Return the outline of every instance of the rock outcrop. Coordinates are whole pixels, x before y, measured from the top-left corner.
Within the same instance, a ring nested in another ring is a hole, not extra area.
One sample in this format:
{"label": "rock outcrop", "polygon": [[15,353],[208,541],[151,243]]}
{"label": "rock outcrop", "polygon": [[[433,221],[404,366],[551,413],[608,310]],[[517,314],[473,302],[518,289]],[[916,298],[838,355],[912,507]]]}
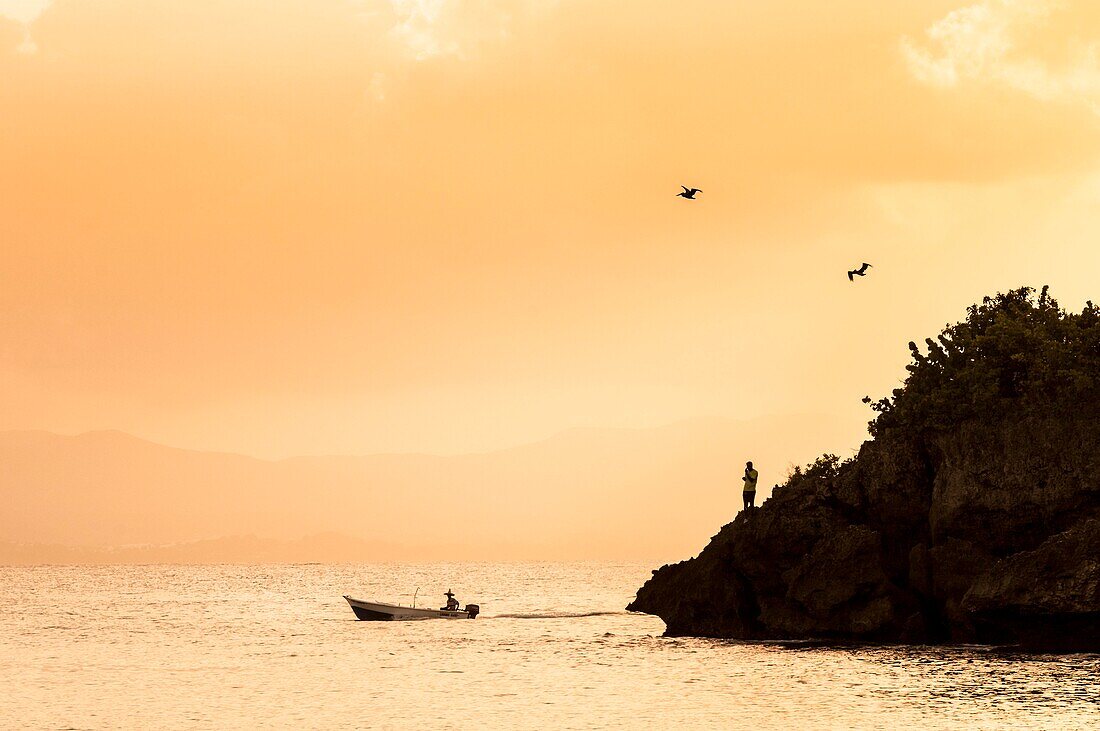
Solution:
{"label": "rock outcrop", "polygon": [[[919,358],[904,389],[877,405],[882,414],[871,427],[874,435],[848,463],[827,456],[795,474],[760,507],[743,511],[694,559],[662,567],[639,591],[629,609],[659,615],[667,624],[667,634],[750,639],[833,639],[922,643],[975,642],[1067,650],[1100,650],[1100,402],[1088,373],[1100,355],[1100,331],[1091,304],[1082,315],[1066,315],[1044,294],[1037,304],[1025,289],[972,309],[969,318],[939,340],[956,346],[960,367]],[[1000,357],[1013,367],[1021,360],[959,337],[957,328],[968,327],[967,335],[989,333],[978,317],[985,316],[996,332],[1020,321],[1044,334],[1050,322],[1089,331],[1076,354],[1072,343],[1064,357],[1087,371],[1084,376],[1048,366],[1057,356],[1032,358],[1056,375],[1044,380],[1027,371],[1021,380],[1005,381]],[[981,367],[1006,389],[971,401],[960,411],[957,397],[950,400],[950,418],[926,407],[940,389],[971,377]],[[1036,311],[1046,319],[1035,325]],[[922,369],[936,367],[932,378]]]}

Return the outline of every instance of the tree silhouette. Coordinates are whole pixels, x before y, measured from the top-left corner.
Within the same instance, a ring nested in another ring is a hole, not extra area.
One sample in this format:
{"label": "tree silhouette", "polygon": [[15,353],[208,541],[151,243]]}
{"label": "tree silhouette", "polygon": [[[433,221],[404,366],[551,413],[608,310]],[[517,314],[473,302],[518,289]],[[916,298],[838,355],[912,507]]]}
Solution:
{"label": "tree silhouette", "polygon": [[926,355],[913,341],[908,344],[914,360],[906,367],[909,374],[902,387],[894,390],[892,395],[870,403],[878,415],[868,426],[873,437],[888,429],[949,429],[967,420],[1014,415],[1023,418],[1061,403],[1076,410],[1097,408],[1100,383],[1100,309],[1090,301],[1079,314],[1063,310],[1044,285],[1037,297],[1033,288],[1024,287],[990,297],[968,308],[966,320],[946,327],[935,339],[926,338]]}

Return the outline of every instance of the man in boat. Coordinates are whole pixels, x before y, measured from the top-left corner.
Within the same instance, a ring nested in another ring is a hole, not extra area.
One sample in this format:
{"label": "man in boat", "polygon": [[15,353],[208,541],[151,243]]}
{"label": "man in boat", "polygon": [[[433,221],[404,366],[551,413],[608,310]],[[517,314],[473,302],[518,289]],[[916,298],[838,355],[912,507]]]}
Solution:
{"label": "man in boat", "polygon": [[744,484],[743,493],[744,508],[756,507],[754,505],[757,484],[759,473],[753,467],[753,463],[750,461],[746,463],[745,473],[743,479]]}
{"label": "man in boat", "polygon": [[448,611],[457,611],[459,607],[459,603],[452,591],[448,590],[445,594],[447,598],[446,606],[440,609]]}

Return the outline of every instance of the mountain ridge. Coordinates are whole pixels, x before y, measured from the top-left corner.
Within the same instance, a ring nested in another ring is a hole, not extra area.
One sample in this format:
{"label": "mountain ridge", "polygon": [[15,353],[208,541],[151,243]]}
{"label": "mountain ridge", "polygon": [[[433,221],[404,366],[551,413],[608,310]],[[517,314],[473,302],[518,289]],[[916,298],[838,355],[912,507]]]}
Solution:
{"label": "mountain ridge", "polygon": [[[252,533],[265,539],[288,541],[327,531],[406,548],[409,556],[428,558],[641,558],[670,555],[672,548],[686,546],[685,534],[716,524],[735,507],[732,486],[743,453],[767,466],[776,476],[798,457],[808,455],[808,445],[837,430],[832,419],[799,417],[744,421],[688,420],[650,429],[601,428],[564,431],[540,441],[490,452],[450,455],[407,453],[293,457],[273,461],[230,452],[207,452],[169,446],[110,429],[65,436],[37,430],[0,432],[0,499],[9,509],[0,512],[0,541],[95,548],[128,544],[164,545]],[[700,499],[661,528],[663,495],[691,484]]]}

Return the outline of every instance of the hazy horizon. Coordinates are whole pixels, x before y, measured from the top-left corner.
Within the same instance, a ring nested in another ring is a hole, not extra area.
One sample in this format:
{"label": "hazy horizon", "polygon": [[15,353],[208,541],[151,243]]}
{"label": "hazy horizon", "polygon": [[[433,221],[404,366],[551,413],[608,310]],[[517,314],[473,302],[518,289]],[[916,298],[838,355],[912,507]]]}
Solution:
{"label": "hazy horizon", "polygon": [[[419,449],[396,451],[373,451],[298,453],[271,456],[231,450],[199,448],[185,444],[162,442],[145,435],[114,428],[98,428],[66,432],[47,429],[1,429],[0,435],[27,432],[72,438],[98,434],[115,434],[160,446],[187,451],[240,456],[267,462],[278,462],[297,458],[329,457],[413,456],[417,455],[447,457],[493,453],[535,445],[571,434],[607,432],[635,432],[671,429],[683,425],[718,423],[751,425],[771,420],[789,422],[800,419],[818,420],[832,418],[829,414],[813,413],[770,414],[752,419],[729,418],[711,414],[698,415],[649,426],[591,425],[568,427],[529,439],[506,443],[478,450],[431,451]],[[821,451],[855,451],[869,436],[865,425],[874,414],[870,412],[857,430],[852,430],[850,444],[835,439]],[[791,460],[791,466],[797,463]]]}
{"label": "hazy horizon", "polygon": [[0,563],[214,562],[416,560],[675,560],[693,551],[738,512],[742,461],[753,458],[761,472],[761,500],[792,467],[814,459],[822,448],[843,449],[826,443],[835,426],[831,419],[801,417],[741,422],[719,419],[685,421],[655,429],[573,429],[533,443],[490,452],[456,455],[398,454],[301,456],[273,461],[236,454],[179,449],[113,430],[65,436],[42,431],[0,431],[0,493],[6,497],[6,511],[0,515]]}

